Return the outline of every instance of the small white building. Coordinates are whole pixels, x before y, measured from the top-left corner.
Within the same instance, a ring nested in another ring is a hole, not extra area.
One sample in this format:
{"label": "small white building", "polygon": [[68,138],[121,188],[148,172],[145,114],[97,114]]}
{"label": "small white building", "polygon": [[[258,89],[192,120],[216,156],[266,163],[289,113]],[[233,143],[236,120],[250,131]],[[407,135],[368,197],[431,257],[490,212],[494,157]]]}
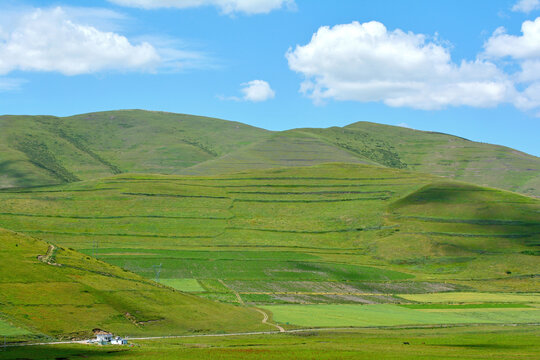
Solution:
{"label": "small white building", "polygon": [[96,342],[101,343],[108,343],[112,341],[113,339],[113,335],[110,333],[103,331],[99,331],[95,333],[96,337]]}
{"label": "small white building", "polygon": [[94,332],[94,333],[97,339],[89,341],[92,343],[96,343],[102,345],[127,345],[128,341],[118,336],[114,337],[112,333],[107,332],[100,330]]}
{"label": "small white building", "polygon": [[114,345],[127,345],[128,343],[128,341],[127,340],[122,338],[118,336],[111,340],[111,344]]}

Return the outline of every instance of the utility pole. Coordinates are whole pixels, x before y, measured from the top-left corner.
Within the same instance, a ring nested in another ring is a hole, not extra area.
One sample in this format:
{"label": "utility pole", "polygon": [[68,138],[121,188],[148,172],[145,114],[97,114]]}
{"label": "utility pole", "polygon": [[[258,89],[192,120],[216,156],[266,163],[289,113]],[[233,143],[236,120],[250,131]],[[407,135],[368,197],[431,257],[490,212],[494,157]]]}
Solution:
{"label": "utility pole", "polygon": [[155,280],[158,284],[159,282],[160,273],[162,269],[162,265],[161,263],[158,265],[154,265],[152,266],[154,270],[155,274]]}

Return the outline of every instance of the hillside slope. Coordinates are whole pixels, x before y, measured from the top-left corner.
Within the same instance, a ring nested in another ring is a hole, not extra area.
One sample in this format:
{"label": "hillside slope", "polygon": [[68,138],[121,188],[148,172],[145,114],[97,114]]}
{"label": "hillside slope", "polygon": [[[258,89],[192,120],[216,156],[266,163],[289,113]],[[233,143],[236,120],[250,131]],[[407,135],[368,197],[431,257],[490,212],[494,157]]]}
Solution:
{"label": "hillside slope", "polygon": [[540,196],[540,158],[506,147],[495,145],[475,142],[462,138],[445,134],[421,131],[400,127],[364,122],[358,122],[342,128],[316,129],[306,129],[302,130],[317,135],[335,145],[366,157],[384,166],[408,169],[464,181],[479,185],[495,187],[518,192],[529,195]]}
{"label": "hillside slope", "polygon": [[352,124],[343,128],[313,129],[297,129],[280,132],[272,132],[239,123],[189,115],[133,110],[124,110],[80,115],[63,118],[47,116],[1,116],[0,122],[0,187],[18,187],[55,184],[101,178],[120,173],[140,173],[214,175],[252,169],[305,166],[334,162],[374,164],[397,169],[408,169],[473,183],[478,185],[495,187],[540,197],[540,158],[505,147],[474,142],[450,135],[420,131],[399,127],[363,122]]}
{"label": "hillside slope", "polygon": [[270,132],[235,122],[188,115],[134,110],[125,110],[86,114],[63,118],[48,116],[0,116],[0,187],[19,187],[54,184],[99,178],[125,172],[154,173],[172,174],[183,168],[218,157],[266,137]]}
{"label": "hillside slope", "polygon": [[50,336],[58,338],[89,337],[93,329],[98,328],[124,335],[154,335],[158,334],[229,331],[252,329],[258,330],[267,328],[261,321],[260,314],[252,310],[221,304],[176,291],[156,284],[139,276],[69,249],[51,247],[45,242],[6,230],[0,229],[0,323],[13,329],[9,334],[18,337],[37,337]]}
{"label": "hillside slope", "polygon": [[155,277],[152,265],[163,264],[162,279],[181,288],[190,280],[201,295],[229,302],[237,302],[236,290],[248,302],[397,302],[393,295],[410,292],[450,291],[458,287],[515,291],[538,291],[538,254],[540,239],[540,201],[511,192],[470,185],[416,172],[358,164],[327,164],[318,166],[249,171],[235,174],[207,177],[121,174],[110,178],[47,188],[0,190],[1,213],[0,226],[42,238],[65,247],[71,247],[149,278]]}

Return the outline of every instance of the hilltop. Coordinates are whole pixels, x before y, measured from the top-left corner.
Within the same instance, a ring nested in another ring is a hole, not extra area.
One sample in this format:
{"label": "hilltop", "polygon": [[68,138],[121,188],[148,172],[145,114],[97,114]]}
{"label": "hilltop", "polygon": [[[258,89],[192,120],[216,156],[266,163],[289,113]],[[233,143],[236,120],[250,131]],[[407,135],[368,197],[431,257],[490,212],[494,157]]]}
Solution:
{"label": "hilltop", "polygon": [[314,129],[297,129],[280,132],[273,132],[235,122],[189,115],[137,110],[124,110],[86,114],[62,118],[50,116],[0,116],[0,154],[0,187],[17,187],[49,185],[101,178],[122,173],[135,173],[215,175],[253,169],[307,166],[333,162],[368,164],[398,169],[408,169],[540,197],[540,158],[505,147],[475,142],[454,136],[366,122],[355,123],[342,128]]}

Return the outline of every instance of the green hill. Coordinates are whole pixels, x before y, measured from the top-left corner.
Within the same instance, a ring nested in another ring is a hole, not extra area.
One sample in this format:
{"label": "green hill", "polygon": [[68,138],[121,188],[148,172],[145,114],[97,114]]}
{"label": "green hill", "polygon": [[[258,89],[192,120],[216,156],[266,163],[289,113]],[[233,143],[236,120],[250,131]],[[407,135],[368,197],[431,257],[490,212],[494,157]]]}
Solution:
{"label": "green hill", "polygon": [[80,115],[63,118],[48,116],[0,116],[0,187],[18,187],[54,184],[99,178],[125,172],[158,173],[172,174],[179,170],[222,155],[265,137],[269,132],[239,123],[188,115],[132,110],[124,110]]}
{"label": "green hill", "polygon": [[455,179],[485,186],[496,187],[531,195],[540,196],[540,158],[506,147],[495,145],[475,142],[462,138],[445,134],[421,131],[400,127],[384,125],[366,122],[358,122],[342,128],[316,129],[310,129],[306,130],[319,136],[336,145],[362,155],[382,165],[397,168],[403,168]]}
{"label": "green hill", "polygon": [[281,132],[272,132],[235,122],[181,114],[135,110],[126,110],[86,114],[62,118],[47,116],[0,116],[0,187],[19,187],[55,184],[102,178],[121,173],[138,173],[212,175],[237,172],[242,170],[305,166],[334,162],[374,164],[397,169],[408,169],[473,183],[478,185],[495,187],[540,197],[540,158],[505,147],[474,142],[450,135],[420,131],[399,127],[363,122],[352,124],[343,128],[313,129],[298,129]]}
{"label": "green hill", "polygon": [[0,192],[2,207],[0,226],[41,238],[65,248],[70,247],[150,279],[155,278],[153,265],[162,264],[161,281],[180,290],[191,291],[207,298],[233,303],[263,304],[296,303],[388,303],[408,301],[403,295],[453,291],[538,291],[538,248],[540,241],[540,201],[514,193],[456,182],[410,171],[358,164],[327,164],[316,166],[253,171],[210,177],[120,174],[109,178],[44,188],[26,189],[6,189]]}
{"label": "green hill", "polygon": [[9,336],[10,340],[53,337],[58,338],[89,337],[93,329],[98,328],[126,335],[150,335],[175,333],[224,332],[250,329],[259,330],[270,328],[261,323],[261,315],[255,311],[214,302],[173,290],[116,267],[69,249],[51,246],[43,241],[6,230],[0,229],[0,261],[2,268],[0,275],[0,331],[3,336]]}

